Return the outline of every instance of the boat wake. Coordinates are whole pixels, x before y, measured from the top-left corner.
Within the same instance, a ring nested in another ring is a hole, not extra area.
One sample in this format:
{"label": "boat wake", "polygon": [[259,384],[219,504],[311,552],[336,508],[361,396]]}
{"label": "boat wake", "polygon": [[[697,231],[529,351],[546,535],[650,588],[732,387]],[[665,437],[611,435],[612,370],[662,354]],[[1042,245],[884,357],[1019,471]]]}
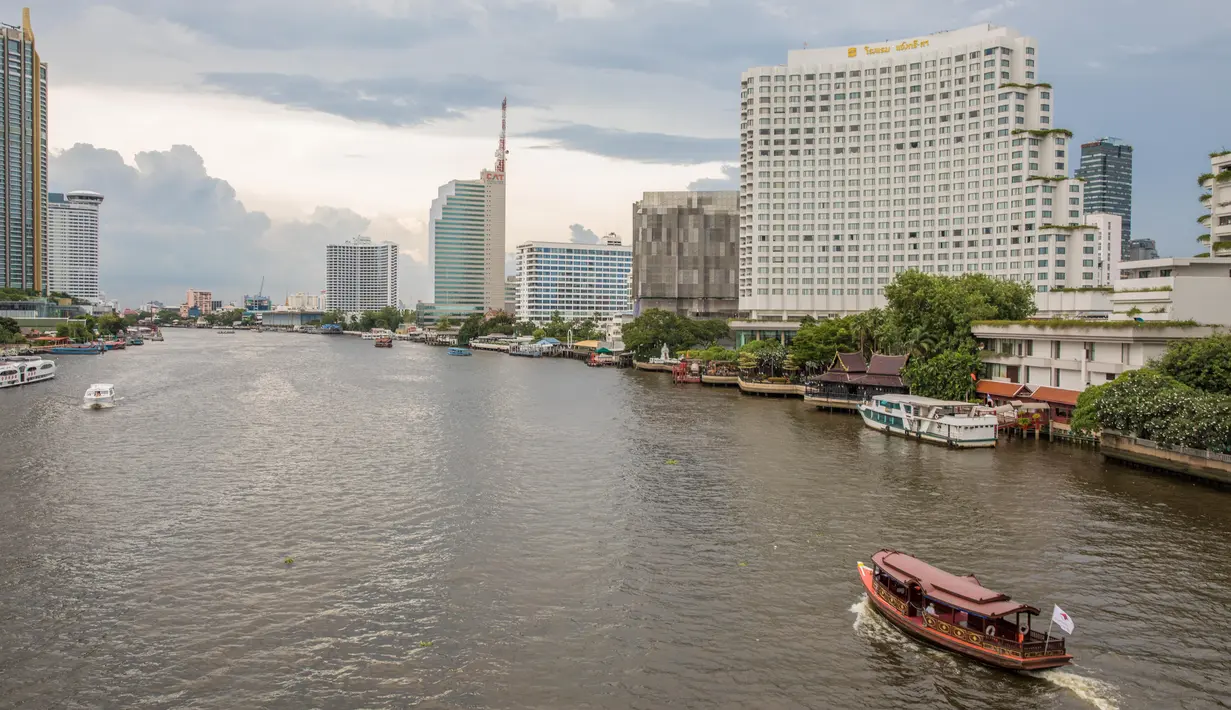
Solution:
{"label": "boat wake", "polygon": [[858,601],[851,606],[849,610],[856,615],[853,627],[860,636],[868,640],[881,642],[900,643],[909,641],[906,637],[890,626],[888,622],[881,618],[872,607],[867,595],[863,594]]}
{"label": "boat wake", "polygon": [[1055,669],[1028,673],[1029,675],[1046,681],[1058,687],[1064,688],[1099,710],[1118,710],[1118,706],[1115,696],[1115,687],[1108,683],[1079,675],[1065,670]]}

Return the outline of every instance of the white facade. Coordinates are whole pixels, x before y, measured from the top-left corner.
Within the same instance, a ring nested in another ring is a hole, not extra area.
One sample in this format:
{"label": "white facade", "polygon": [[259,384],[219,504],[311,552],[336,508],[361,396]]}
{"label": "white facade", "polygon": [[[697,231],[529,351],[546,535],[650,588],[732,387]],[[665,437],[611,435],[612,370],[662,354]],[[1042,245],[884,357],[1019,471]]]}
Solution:
{"label": "white facade", "polygon": [[1113,311],[1112,319],[1130,319],[1139,318],[1146,320],[1194,321],[1203,325],[1231,326],[1231,256],[1202,258],[1166,258],[1125,262],[1121,264],[1119,277],[1110,296]]}
{"label": "white facade", "polygon": [[359,236],[342,244],[326,246],[326,282],[327,286],[326,309],[352,313],[379,310],[387,306],[396,306],[398,302],[398,246],[391,242],[374,243],[367,237]]}
{"label": "white facade", "polygon": [[1204,225],[1210,230],[1208,239],[1201,240],[1209,243],[1211,256],[1231,256],[1231,152],[1222,151],[1211,155],[1211,176],[1203,181],[1203,187],[1210,190],[1210,197],[1203,199],[1209,213],[1203,217]]}
{"label": "white facade", "polygon": [[325,297],[323,293],[319,294],[309,294],[301,292],[287,296],[286,306],[291,310],[304,311],[325,310]]}
{"label": "white facade", "polygon": [[740,308],[756,316],[846,314],[884,305],[883,287],[906,268],[952,276],[972,272],[1029,283],[1039,290],[1097,284],[1097,268],[1074,247],[1076,226],[1083,223],[1083,184],[1067,176],[1072,134],[1056,127],[1052,87],[1039,81],[1037,42],[1007,28],[983,25],[906,40],[836,48],[789,51],[786,65],[753,68],[743,74],[741,86]]}
{"label": "white facade", "polygon": [[49,292],[62,292],[77,298],[90,299],[100,297],[99,274],[99,211],[104,198],[101,194],[89,191],[75,191],[66,194],[50,193],[48,199],[47,261],[47,288]]}
{"label": "white facade", "polygon": [[631,309],[632,246],[622,245],[618,237],[610,235],[596,244],[581,244],[569,242],[527,242],[517,246],[518,294],[517,319],[541,324],[550,320],[553,313],[559,312],[564,320],[596,319],[602,321]]}
{"label": "white facade", "polygon": [[1179,339],[1204,338],[1219,332],[1218,328],[1202,326],[1141,327],[1126,322],[1123,326],[1091,325],[1056,326],[1045,324],[1020,323],[1007,325],[976,325],[971,329],[984,348],[983,360],[988,369],[989,378],[994,380],[1080,391],[1091,385],[1105,384],[1125,371],[1137,369],[1163,354],[1169,342]]}
{"label": "white facade", "polygon": [[1083,260],[1090,257],[1089,251],[1092,246],[1096,257],[1097,279],[1093,286],[1106,287],[1112,285],[1119,275],[1123,252],[1123,217],[1108,213],[1087,213],[1084,221],[1097,229],[1096,243],[1092,245],[1083,242]]}

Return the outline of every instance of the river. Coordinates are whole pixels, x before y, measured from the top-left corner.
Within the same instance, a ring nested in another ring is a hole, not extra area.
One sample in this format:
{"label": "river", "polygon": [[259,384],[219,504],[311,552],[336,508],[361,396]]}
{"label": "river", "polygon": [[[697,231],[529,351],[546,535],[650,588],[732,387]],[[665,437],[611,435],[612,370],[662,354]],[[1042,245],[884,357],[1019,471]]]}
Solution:
{"label": "river", "polygon": [[[743,396],[734,390],[672,385],[665,375],[481,353],[459,359],[438,348],[399,342],[389,351],[350,337],[170,330],[165,341],[102,356],[60,356],[57,379],[0,393],[0,707],[53,708],[665,708],[1216,708],[1230,699],[1231,493],[1111,465],[1089,450],[1044,442],[1017,442],[989,451],[952,451],[870,432],[853,416],[818,412],[802,402]],[[854,566],[882,547],[896,547],[1048,610],[1057,602],[1076,620],[1071,668],[1025,676],[996,671],[903,638],[865,606]],[[82,392],[99,381],[116,383],[120,405],[104,412],[81,409]]]}

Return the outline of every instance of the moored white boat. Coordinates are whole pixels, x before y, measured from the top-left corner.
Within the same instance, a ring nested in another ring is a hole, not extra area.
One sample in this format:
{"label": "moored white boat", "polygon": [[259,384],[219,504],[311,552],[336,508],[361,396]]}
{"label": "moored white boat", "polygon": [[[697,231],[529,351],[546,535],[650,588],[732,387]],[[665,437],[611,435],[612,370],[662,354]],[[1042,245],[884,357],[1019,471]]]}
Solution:
{"label": "moored white boat", "polygon": [[[0,387],[8,387],[36,382],[54,378],[56,373],[56,363],[52,360],[45,360],[38,356],[13,356],[0,361]],[[14,369],[17,373],[14,378]]]}
{"label": "moored white boat", "polygon": [[975,414],[977,404],[939,400],[911,395],[887,394],[875,396],[869,401],[858,405],[859,412],[866,426],[892,434],[957,448],[995,447],[997,440],[997,417],[993,414]]}
{"label": "moored white boat", "polygon": [[115,404],[115,398],[114,385],[110,384],[92,384],[84,396],[84,404],[87,408],[98,409],[113,407]]}
{"label": "moored white boat", "polygon": [[217,334],[235,334],[236,331],[232,328],[222,328],[217,330]]}

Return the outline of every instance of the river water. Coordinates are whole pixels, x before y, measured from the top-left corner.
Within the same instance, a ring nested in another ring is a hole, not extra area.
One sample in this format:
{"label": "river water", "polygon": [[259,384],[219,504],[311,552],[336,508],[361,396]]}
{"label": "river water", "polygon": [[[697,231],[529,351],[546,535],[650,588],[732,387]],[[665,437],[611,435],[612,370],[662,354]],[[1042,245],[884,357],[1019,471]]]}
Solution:
{"label": "river water", "polygon": [[[47,708],[665,708],[1215,708],[1230,698],[1231,493],[1103,463],[1095,452],[1044,442],[1018,442],[990,451],[957,452],[871,433],[852,416],[820,413],[800,402],[741,396],[737,391],[671,384],[668,376],[482,353],[457,359],[436,348],[398,342],[391,351],[348,337],[169,331],[166,341],[98,357],[60,356],[57,379],[0,393],[0,707]],[[854,567],[882,546],[902,549],[1048,610],[1057,602],[1076,619],[1072,668],[1029,676],[1000,672],[906,640],[865,607]],[[82,392],[97,381],[116,383],[121,405],[101,412],[81,409]]]}

